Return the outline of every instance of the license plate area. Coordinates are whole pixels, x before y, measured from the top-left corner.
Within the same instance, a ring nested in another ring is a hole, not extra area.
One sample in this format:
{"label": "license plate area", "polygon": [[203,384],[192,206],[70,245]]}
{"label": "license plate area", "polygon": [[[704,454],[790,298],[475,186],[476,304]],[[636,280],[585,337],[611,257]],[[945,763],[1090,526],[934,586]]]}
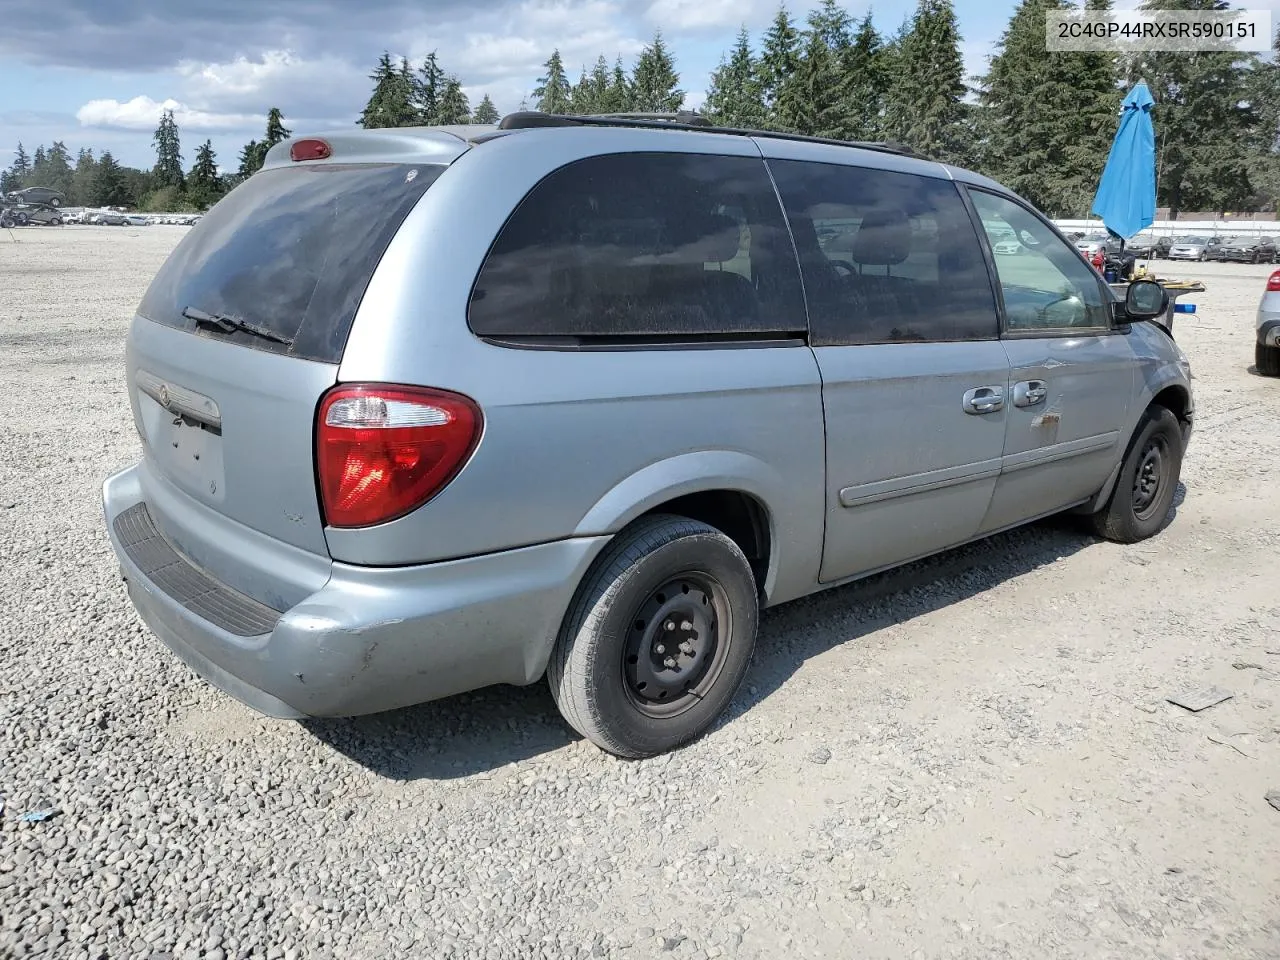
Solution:
{"label": "license plate area", "polygon": [[167,410],[145,393],[139,392],[138,403],[148,449],[154,463],[166,477],[190,494],[208,503],[220,503],[225,497],[225,479],[221,428],[209,425],[183,413]]}

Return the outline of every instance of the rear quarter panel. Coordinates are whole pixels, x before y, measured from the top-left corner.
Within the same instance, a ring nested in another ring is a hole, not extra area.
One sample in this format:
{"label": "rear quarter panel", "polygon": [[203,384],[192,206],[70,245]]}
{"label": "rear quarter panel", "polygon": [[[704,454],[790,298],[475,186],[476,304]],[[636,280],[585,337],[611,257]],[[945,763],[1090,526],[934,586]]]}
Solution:
{"label": "rear quarter panel", "polygon": [[461,391],[477,400],[486,416],[482,439],[466,468],[435,499],[405,518],[362,531],[326,530],[333,557],[356,565],[416,563],[467,556],[571,537],[612,533],[646,510],[676,496],[707,489],[736,489],[756,497],[768,511],[773,550],[765,591],[770,600],[790,599],[813,588],[822,547],[825,458],[821,386],[816,361],[807,346],[571,352],[500,347],[476,339],[465,322],[470,288],[491,243],[513,208],[541,178],[567,162],[602,153],[653,150],[760,156],[752,141],[708,134],[587,129],[530,131],[481,144],[456,161],[419,203],[388,250],[361,304],[339,372],[339,380],[414,383]]}

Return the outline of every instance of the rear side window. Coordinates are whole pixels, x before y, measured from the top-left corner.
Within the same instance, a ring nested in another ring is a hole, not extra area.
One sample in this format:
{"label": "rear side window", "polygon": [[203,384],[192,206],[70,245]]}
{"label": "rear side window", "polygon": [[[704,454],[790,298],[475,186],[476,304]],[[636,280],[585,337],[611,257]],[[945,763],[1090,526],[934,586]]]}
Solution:
{"label": "rear side window", "polygon": [[478,336],[518,341],[609,343],[642,340],[731,339],[804,335],[806,324],[800,276],[776,195],[761,159],[688,154],[629,153],[594,157],[565,165],[542,180],[522,201],[495,240],[472,290],[469,326]]}
{"label": "rear side window", "polygon": [[339,362],[357,308],[375,268],[406,215],[444,168],[437,165],[376,164],[300,166],[257,172],[215,205],[177,246],[150,285],[138,312],[152,321],[193,331],[197,324],[183,315],[186,310],[229,317],[292,343],[239,330],[227,332],[205,325],[201,332],[247,346],[325,362]]}
{"label": "rear side window", "polygon": [[994,339],[999,336],[996,303],[980,240],[960,193],[951,182],[891,171],[813,162],[770,160],[770,164],[794,234],[803,271],[814,345],[868,344],[894,342]]}

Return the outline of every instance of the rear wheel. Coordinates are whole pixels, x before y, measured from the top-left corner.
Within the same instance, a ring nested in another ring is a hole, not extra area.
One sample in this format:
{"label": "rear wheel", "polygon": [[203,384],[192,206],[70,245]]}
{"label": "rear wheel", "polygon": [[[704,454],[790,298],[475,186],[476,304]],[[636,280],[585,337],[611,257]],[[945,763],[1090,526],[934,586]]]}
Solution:
{"label": "rear wheel", "polygon": [[548,667],[548,680],[557,705],[569,725],[602,749],[629,759],[653,756],[690,741],[708,729],[730,701],[746,673],[754,645],[758,619],[757,589],[750,565],[735,542],[712,526],[677,516],[657,515],[641,519],[618,535],[589,571],[567,616]]}
{"label": "rear wheel", "polygon": [[1114,488],[1105,506],[1090,518],[1094,531],[1103,538],[1120,543],[1134,543],[1151,537],[1161,528],[1172,504],[1179,479],[1183,452],[1183,437],[1178,419],[1168,408],[1154,404],[1145,411],[1127,451]]}
{"label": "rear wheel", "polygon": [[1269,346],[1259,343],[1256,347],[1256,368],[1260,375],[1270,377],[1280,377],[1280,346]]}

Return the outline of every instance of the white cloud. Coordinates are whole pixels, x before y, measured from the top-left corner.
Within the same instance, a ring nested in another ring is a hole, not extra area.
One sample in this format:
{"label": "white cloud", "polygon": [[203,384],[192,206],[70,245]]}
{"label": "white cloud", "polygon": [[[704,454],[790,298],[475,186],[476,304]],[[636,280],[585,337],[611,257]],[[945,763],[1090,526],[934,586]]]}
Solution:
{"label": "white cloud", "polygon": [[359,107],[353,103],[352,90],[368,87],[366,71],[330,54],[308,59],[289,49],[266,50],[254,58],[241,57],[225,62],[182,61],[177,67],[182,100],[201,111],[264,114],[273,106],[287,107],[290,112],[322,115],[330,111],[343,115]]}
{"label": "white cloud", "polygon": [[170,98],[158,102],[149,96],[141,95],[124,102],[114,99],[91,100],[80,107],[75,116],[82,126],[113,128],[131,130],[154,130],[163,112],[172,109],[178,127],[195,130],[227,130],[239,128],[254,123],[257,118],[246,114],[216,113],[193,109],[180,101]]}
{"label": "white cloud", "polygon": [[727,29],[736,28],[746,17],[746,13],[753,4],[735,0],[654,0],[645,12],[649,21],[667,30],[676,31],[715,28]]}

